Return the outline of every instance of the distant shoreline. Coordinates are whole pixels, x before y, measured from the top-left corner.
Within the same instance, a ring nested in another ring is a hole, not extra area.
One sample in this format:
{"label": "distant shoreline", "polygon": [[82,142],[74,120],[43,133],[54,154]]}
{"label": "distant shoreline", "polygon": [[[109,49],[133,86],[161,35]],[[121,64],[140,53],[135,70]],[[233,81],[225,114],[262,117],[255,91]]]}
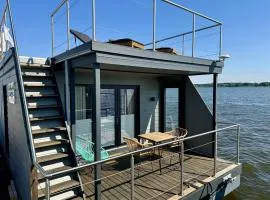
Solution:
{"label": "distant shoreline", "polygon": [[[218,87],[270,87],[270,82],[253,83],[244,83],[238,82],[240,83],[218,83]],[[208,83],[206,84],[195,84],[195,86],[200,87],[212,87],[213,85],[212,83]]]}

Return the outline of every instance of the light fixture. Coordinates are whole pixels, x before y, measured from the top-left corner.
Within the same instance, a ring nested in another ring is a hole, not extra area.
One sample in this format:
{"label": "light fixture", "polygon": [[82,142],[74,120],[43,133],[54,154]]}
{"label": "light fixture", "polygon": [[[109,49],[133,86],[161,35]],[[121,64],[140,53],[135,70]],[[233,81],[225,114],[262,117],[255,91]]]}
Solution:
{"label": "light fixture", "polygon": [[224,62],[225,60],[231,57],[229,54],[223,54],[219,56],[220,61]]}

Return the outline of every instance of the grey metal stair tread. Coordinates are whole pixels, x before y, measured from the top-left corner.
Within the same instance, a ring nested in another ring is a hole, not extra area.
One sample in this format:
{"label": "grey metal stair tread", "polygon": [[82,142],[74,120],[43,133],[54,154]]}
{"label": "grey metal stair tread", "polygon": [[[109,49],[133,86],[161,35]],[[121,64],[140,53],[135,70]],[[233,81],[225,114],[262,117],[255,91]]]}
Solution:
{"label": "grey metal stair tread", "polygon": [[[80,184],[78,181],[74,180],[69,180],[71,181],[67,181],[59,184],[53,185],[50,187],[51,194],[53,195],[59,193],[64,190],[67,191],[73,189],[78,186],[79,188]],[[39,189],[38,192],[38,198],[44,197],[45,195],[46,189]]]}
{"label": "grey metal stair tread", "polygon": [[50,65],[40,64],[34,64],[30,63],[32,64],[28,63],[20,63],[20,66],[23,68],[50,68],[51,66]]}
{"label": "grey metal stair tread", "polygon": [[[50,170],[48,170],[44,171],[48,174],[50,174],[60,172],[66,170],[72,169],[74,167],[66,165],[61,167],[60,167]],[[39,180],[44,178],[42,174],[40,173],[38,173],[38,178]]]}
{"label": "grey metal stair tread", "polygon": [[38,109],[53,108],[58,108],[62,106],[56,104],[54,105],[34,105],[28,106],[28,109]]}
{"label": "grey metal stair tread", "polygon": [[40,77],[41,78],[52,77],[52,75],[50,74],[31,74],[23,73],[22,76],[25,77]]}
{"label": "grey metal stair tread", "polygon": [[46,142],[35,143],[34,146],[36,149],[39,148],[54,146],[63,144],[67,144],[69,143],[68,140],[63,139],[59,139],[59,140],[46,141]]}
{"label": "grey metal stair tread", "polygon": [[38,117],[30,118],[30,121],[38,121],[49,120],[58,119],[65,118],[61,115],[56,115],[58,116],[50,116]]}
{"label": "grey metal stair tread", "polygon": [[42,163],[46,162],[60,159],[69,157],[70,155],[66,153],[57,153],[55,154],[54,154],[43,156],[37,158],[38,163]]}
{"label": "grey metal stair tread", "polygon": [[57,94],[27,94],[26,92],[26,97],[31,98],[35,98],[50,97],[56,97],[59,95]]}
{"label": "grey metal stair tread", "polygon": [[36,134],[49,133],[60,131],[66,131],[66,127],[55,127],[51,128],[43,128],[45,129],[32,130],[32,134]]}
{"label": "grey metal stair tread", "polygon": [[24,83],[24,86],[27,87],[55,87],[56,85],[57,84],[43,83]]}

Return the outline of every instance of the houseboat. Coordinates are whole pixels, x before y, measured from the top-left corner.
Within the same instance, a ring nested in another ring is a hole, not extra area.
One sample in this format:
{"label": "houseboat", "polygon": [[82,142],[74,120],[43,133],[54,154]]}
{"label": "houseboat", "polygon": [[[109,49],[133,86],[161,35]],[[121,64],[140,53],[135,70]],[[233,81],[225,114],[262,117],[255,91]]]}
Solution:
{"label": "houseboat", "polygon": [[[153,16],[151,42],[144,44],[134,38],[121,38],[105,41],[97,41],[95,0],[92,0],[92,36],[81,32],[75,27],[70,28],[70,0],[63,0],[51,15],[52,29],[52,54],[50,58],[23,57],[18,50],[11,10],[10,2],[7,0],[1,22],[0,103],[0,144],[14,184],[18,199],[169,199],[221,199],[239,187],[242,166],[239,160],[239,145],[240,125],[231,123],[221,127],[217,125],[216,108],[218,74],[222,73],[225,57],[222,53],[222,23],[169,0],[159,0],[186,13],[193,18],[192,30],[171,37],[156,39],[156,20],[158,0],[153,0],[151,12]],[[219,53],[215,59],[196,58],[196,33],[214,28],[219,29]],[[54,16],[62,7],[66,8],[67,22],[66,20],[67,49],[59,53],[55,53]],[[213,75],[213,106],[211,112],[189,78],[195,75]],[[236,133],[233,141],[235,160],[225,159],[218,154],[218,145],[222,143],[220,134]],[[184,38],[188,35],[192,41],[190,54],[183,52],[177,52],[174,48],[158,46],[159,42],[175,38]],[[196,18],[207,20],[213,25],[196,29]],[[81,43],[75,47],[70,44],[71,36]]]}

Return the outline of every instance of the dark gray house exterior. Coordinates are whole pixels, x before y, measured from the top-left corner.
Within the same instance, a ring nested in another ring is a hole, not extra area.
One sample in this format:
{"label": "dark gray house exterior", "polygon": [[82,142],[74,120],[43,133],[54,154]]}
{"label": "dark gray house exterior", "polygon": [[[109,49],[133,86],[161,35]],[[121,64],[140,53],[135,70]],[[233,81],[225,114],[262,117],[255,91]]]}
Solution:
{"label": "dark gray house exterior", "polygon": [[[0,70],[0,146],[5,156],[20,199],[202,199],[206,197],[215,197],[220,200],[240,185],[241,164],[239,162],[239,125],[227,125],[227,127],[217,127],[216,112],[217,80],[224,67],[224,60],[220,51],[218,59],[206,59],[195,57],[193,50],[191,56],[162,52],[156,48],[155,25],[153,29],[153,50],[147,50],[117,43],[95,41],[95,30],[89,42],[84,34],[82,39],[82,44],[59,54],[49,58],[19,57],[9,3],[8,0],[5,12],[9,17],[14,42],[14,46],[1,53]],[[124,138],[142,138],[140,134],[151,133],[167,133],[179,127],[188,131],[188,135],[184,138],[150,144],[150,146],[133,151],[129,150]],[[218,156],[218,134],[223,131],[229,132],[237,129],[236,151],[237,161],[225,160]],[[213,75],[213,112],[210,111],[190,79],[194,75],[208,75]],[[86,151],[94,156],[92,161],[85,159],[78,150],[82,138],[90,147]],[[171,5],[186,10],[196,16],[202,17],[216,22],[215,27],[221,27],[221,23],[169,1],[165,1]],[[141,157],[148,149],[156,155],[150,158]],[[204,29],[196,29],[193,24],[193,31],[184,34],[192,34],[195,44],[195,33]],[[222,41],[222,29],[220,28],[220,50]],[[102,158],[104,150],[109,154],[107,158]],[[60,7],[69,3],[64,0]],[[82,36],[75,32],[78,39]],[[177,143],[177,148],[172,148]]]}

